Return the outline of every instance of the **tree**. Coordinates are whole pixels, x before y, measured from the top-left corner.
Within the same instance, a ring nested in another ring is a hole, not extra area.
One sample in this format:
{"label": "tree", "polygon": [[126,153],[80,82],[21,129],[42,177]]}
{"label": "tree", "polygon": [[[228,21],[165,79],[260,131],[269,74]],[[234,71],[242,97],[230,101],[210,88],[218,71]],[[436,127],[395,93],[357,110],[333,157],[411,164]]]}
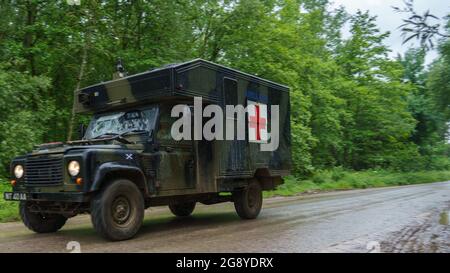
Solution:
{"label": "tree", "polygon": [[26,72],[21,72],[15,71],[13,65],[6,63],[0,63],[0,110],[2,114],[0,121],[0,160],[0,175],[4,177],[8,175],[9,171],[8,167],[11,158],[16,155],[30,151],[33,146],[40,143],[45,133],[45,127],[39,126],[35,124],[46,124],[52,120],[52,113],[55,109],[55,105],[53,100],[49,100],[42,96],[49,87],[50,83],[49,79],[43,76],[33,76]]}
{"label": "tree", "polygon": [[435,143],[444,139],[437,136],[437,132],[442,130],[442,126],[446,126],[442,123],[443,117],[436,109],[431,90],[427,88],[427,73],[424,66],[426,53],[424,49],[420,48],[416,49],[411,48],[402,56],[398,56],[397,59],[402,65],[404,69],[403,78],[405,84],[409,84],[411,86],[412,90],[407,98],[409,110],[417,121],[416,127],[411,137],[412,141],[419,146],[422,154],[428,154],[431,143]]}
{"label": "tree", "polygon": [[[377,28],[377,20],[366,11],[350,15],[342,8],[332,10],[328,0],[180,0],[176,1],[154,0],[93,0],[81,1],[81,5],[68,5],[66,1],[27,0],[23,1],[0,0],[0,83],[1,109],[6,111],[0,122],[4,132],[0,134],[1,144],[0,163],[6,166],[9,158],[40,142],[72,139],[74,125],[88,118],[73,114],[74,89],[112,79],[116,61],[120,57],[129,73],[133,74],[170,63],[183,61],[199,57],[233,67],[289,86],[291,90],[291,114],[293,168],[296,175],[309,175],[316,169],[340,166],[357,169],[384,167],[406,169],[411,161],[420,162],[417,156],[434,156],[445,134],[446,122],[449,116],[449,43],[444,41],[439,43],[442,58],[433,65],[428,74],[423,67],[423,51],[412,51],[396,60],[388,59],[389,50],[382,42],[390,33],[381,33]],[[341,34],[344,23],[349,23],[351,36],[345,40]],[[25,132],[29,137],[27,142],[19,136],[17,132]],[[445,38],[440,31],[432,36]],[[33,129],[34,124],[39,124],[39,128]]]}
{"label": "tree", "polygon": [[346,78],[353,83],[341,95],[346,101],[346,109],[352,113],[344,125],[344,140],[345,144],[343,159],[344,164],[356,169],[379,167],[388,167],[392,165],[397,165],[397,153],[402,150],[410,150],[409,154],[416,156],[415,152],[416,148],[407,143],[415,125],[415,121],[407,108],[406,97],[410,91],[409,87],[402,82],[402,69],[397,62],[390,60],[387,55],[389,50],[381,43],[389,34],[380,32],[376,26],[375,17],[370,16],[368,12],[358,11],[350,20],[352,36],[337,48],[337,62],[342,68]]}

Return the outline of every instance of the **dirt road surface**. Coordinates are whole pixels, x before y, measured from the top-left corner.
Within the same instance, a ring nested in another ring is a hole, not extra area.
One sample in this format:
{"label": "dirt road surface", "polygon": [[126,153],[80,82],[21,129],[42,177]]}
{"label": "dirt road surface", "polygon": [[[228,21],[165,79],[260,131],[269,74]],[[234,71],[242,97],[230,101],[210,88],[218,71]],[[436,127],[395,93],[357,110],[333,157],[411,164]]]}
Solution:
{"label": "dirt road surface", "polygon": [[91,227],[89,215],[84,215],[69,219],[65,227],[57,233],[49,234],[36,234],[28,230],[19,222],[0,224],[0,252],[69,252],[66,245],[72,241],[79,242],[82,252],[450,252],[450,227],[449,222],[450,200],[450,181],[430,184],[374,189],[337,192],[291,197],[278,197],[266,199],[260,217],[255,220],[242,220],[237,216],[231,203],[220,204],[209,206],[199,205],[191,217],[179,218],[172,216],[167,208],[162,207],[147,209],[143,228],[134,239],[121,242],[109,242],[99,237]]}

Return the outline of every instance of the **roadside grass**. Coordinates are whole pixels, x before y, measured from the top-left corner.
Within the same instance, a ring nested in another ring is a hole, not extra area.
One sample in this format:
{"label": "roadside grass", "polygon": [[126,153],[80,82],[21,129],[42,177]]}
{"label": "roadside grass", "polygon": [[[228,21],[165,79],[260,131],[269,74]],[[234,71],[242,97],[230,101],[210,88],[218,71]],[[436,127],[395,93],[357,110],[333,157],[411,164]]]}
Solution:
{"label": "roadside grass", "polygon": [[[274,191],[264,192],[264,197],[281,196],[291,196],[306,193],[339,190],[360,189],[393,186],[416,184],[444,181],[450,180],[450,170],[446,171],[440,171],[402,172],[395,172],[383,170],[370,170],[357,172],[353,171],[347,171],[340,168],[336,168],[331,170],[326,170],[320,171],[310,178],[306,179],[300,179],[293,176],[285,177],[285,183],[281,185]],[[14,221],[19,220],[18,211],[18,202],[3,201],[3,192],[11,190],[8,182],[0,179],[0,222]]]}
{"label": "roadside grass", "polygon": [[13,221],[19,220],[18,211],[18,202],[6,201],[3,198],[3,192],[12,190],[11,189],[11,187],[9,183],[5,181],[0,179],[0,222],[4,222]]}
{"label": "roadside grass", "polygon": [[395,172],[383,170],[370,170],[357,172],[353,171],[346,171],[339,168],[331,170],[318,171],[315,175],[308,179],[300,179],[293,176],[285,177],[285,183],[279,186],[275,191],[265,192],[263,197],[282,196],[291,196],[303,193],[324,191],[359,189],[417,184],[445,181],[450,180],[450,170],[440,171],[401,172]]}

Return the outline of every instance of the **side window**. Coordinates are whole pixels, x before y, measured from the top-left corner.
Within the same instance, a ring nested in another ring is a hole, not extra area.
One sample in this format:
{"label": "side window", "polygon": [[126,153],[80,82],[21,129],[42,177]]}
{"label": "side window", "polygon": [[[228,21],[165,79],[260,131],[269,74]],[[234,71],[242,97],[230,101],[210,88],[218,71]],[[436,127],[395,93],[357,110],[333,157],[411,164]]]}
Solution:
{"label": "side window", "polygon": [[237,85],[237,81],[233,79],[228,78],[224,78],[224,92],[225,104],[228,105],[234,105],[234,106],[238,104],[238,98]]}
{"label": "side window", "polygon": [[166,115],[162,115],[160,118],[159,126],[157,136],[158,141],[165,142],[170,142],[173,140],[171,136],[171,127],[173,123],[177,119]]}
{"label": "side window", "polygon": [[[165,107],[167,108],[163,109],[159,119],[159,122],[158,129],[156,137],[157,141],[163,144],[173,145],[174,143],[181,144],[191,144],[191,141],[187,140],[183,140],[177,141],[174,140],[171,134],[171,131],[173,123],[179,119],[181,117],[171,117],[170,112],[171,114],[171,107]],[[193,120],[191,117],[191,121],[193,122]],[[193,125],[191,129],[193,130]]]}
{"label": "side window", "polygon": [[155,129],[156,123],[158,116],[159,112],[159,108],[157,107],[151,107],[153,108],[143,110],[142,112],[144,115],[146,119],[147,127],[148,129],[153,130]]}

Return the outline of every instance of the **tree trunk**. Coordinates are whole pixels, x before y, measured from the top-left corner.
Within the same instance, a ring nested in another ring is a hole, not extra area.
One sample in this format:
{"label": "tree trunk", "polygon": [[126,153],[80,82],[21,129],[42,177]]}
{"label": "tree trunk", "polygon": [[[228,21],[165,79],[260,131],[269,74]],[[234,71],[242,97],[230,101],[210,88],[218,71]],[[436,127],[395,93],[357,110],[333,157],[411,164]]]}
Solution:
{"label": "tree trunk", "polygon": [[[76,86],[73,92],[73,102],[70,119],[68,132],[67,141],[69,141],[72,139],[74,123],[75,123],[75,111],[76,99],[77,99],[76,95],[76,91],[80,89],[81,82],[83,78],[84,74],[85,67],[87,62],[88,52],[88,45],[89,41],[87,40],[86,40],[83,48],[81,61],[80,68],[76,83]],[[89,39],[89,36],[85,38]]]}
{"label": "tree trunk", "polygon": [[73,132],[75,120],[75,109],[77,97],[76,96],[76,92],[80,89],[82,80],[83,80],[85,69],[87,62],[88,56],[88,52],[90,48],[91,38],[91,27],[96,26],[95,13],[95,8],[92,4],[96,2],[88,2],[91,7],[85,10],[87,21],[85,27],[86,31],[85,34],[83,47],[82,52],[80,68],[79,73],[77,79],[75,88],[73,92],[73,101],[69,124],[68,132],[67,137],[67,141],[71,141],[73,136]]}
{"label": "tree trunk", "polygon": [[[23,46],[25,49],[25,58],[27,59],[30,66],[30,71],[33,76],[37,74],[34,55],[32,48],[34,45],[34,33],[28,28],[27,28],[23,41]],[[27,27],[32,27],[35,24],[37,15],[37,4],[33,2],[27,1],[26,4],[26,23],[25,23]]]}

